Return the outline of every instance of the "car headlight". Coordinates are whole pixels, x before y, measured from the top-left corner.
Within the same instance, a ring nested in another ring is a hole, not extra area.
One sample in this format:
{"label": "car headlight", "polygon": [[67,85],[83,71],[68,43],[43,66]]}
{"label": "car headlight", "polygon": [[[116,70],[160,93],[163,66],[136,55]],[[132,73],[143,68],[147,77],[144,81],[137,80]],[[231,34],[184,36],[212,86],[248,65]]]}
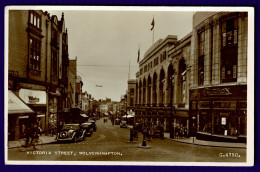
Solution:
{"label": "car headlight", "polygon": [[68,134],[66,131],[64,131],[60,133],[60,137],[62,138],[66,138]]}

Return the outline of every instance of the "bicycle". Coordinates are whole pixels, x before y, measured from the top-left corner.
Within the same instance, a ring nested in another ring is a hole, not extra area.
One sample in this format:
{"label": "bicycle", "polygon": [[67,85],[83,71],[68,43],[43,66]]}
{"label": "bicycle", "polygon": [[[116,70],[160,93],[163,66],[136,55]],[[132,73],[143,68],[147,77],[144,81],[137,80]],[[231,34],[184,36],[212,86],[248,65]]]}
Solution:
{"label": "bicycle", "polygon": [[19,145],[18,144],[18,149],[23,152],[27,150],[31,150],[30,149],[32,146],[33,150],[41,150],[42,148],[43,141],[38,137],[36,139],[36,137],[32,139],[32,138],[30,138],[31,140],[30,139],[29,143],[27,143],[27,139],[26,137],[21,139],[20,139],[18,143]]}

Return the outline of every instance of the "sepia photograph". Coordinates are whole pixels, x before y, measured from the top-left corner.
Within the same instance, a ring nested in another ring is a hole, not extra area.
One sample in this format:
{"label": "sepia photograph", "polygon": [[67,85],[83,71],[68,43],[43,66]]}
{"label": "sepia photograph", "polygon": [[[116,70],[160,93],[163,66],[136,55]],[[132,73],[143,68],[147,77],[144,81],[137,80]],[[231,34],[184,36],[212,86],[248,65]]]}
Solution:
{"label": "sepia photograph", "polygon": [[254,162],[254,15],[254,7],[169,7],[78,6],[5,6],[5,132],[5,164],[48,165],[116,165],[181,166],[252,166]]}

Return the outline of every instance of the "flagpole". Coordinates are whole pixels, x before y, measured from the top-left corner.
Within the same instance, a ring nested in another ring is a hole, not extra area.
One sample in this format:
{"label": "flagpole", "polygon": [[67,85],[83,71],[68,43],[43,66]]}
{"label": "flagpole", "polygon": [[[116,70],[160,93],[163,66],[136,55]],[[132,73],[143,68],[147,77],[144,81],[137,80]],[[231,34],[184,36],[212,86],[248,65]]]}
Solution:
{"label": "flagpole", "polygon": [[130,78],[130,59],[129,61],[129,70],[128,77],[128,81]]}
{"label": "flagpole", "polygon": [[[154,32],[155,28],[153,28],[153,44],[154,42]],[[153,21],[154,19],[154,13],[153,15]]]}

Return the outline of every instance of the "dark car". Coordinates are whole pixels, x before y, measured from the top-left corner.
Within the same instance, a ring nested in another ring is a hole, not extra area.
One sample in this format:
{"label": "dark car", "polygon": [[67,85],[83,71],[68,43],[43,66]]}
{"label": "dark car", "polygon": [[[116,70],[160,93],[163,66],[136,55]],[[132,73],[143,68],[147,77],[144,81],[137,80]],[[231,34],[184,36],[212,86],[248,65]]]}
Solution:
{"label": "dark car", "polygon": [[82,129],[80,125],[81,124],[64,124],[60,132],[59,134],[58,132],[57,138],[56,138],[58,142],[61,141],[70,141],[75,142],[79,140],[85,140],[85,130]]}
{"label": "dark car", "polygon": [[92,124],[93,131],[97,131],[97,129],[96,122],[93,120],[88,120],[89,123],[93,123]]}
{"label": "dark car", "polygon": [[82,129],[85,130],[85,136],[91,136],[93,132],[93,130],[92,123],[86,122],[87,123],[82,123],[81,126]]}

